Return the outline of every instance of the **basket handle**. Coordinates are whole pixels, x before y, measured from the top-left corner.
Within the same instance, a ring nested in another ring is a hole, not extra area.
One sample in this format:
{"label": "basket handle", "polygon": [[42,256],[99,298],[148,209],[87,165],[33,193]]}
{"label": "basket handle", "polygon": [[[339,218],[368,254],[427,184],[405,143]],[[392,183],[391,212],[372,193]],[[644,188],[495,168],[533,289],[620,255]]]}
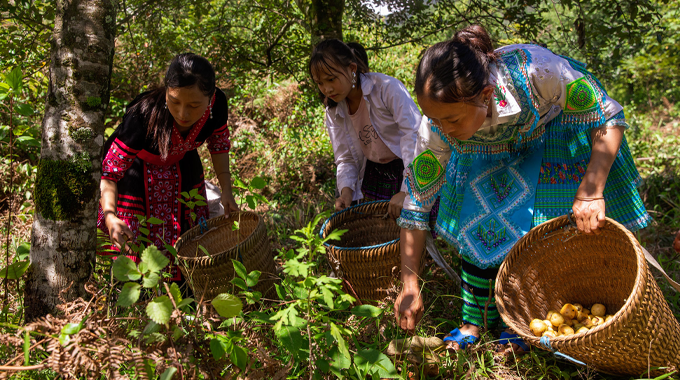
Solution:
{"label": "basket handle", "polygon": [[665,278],[669,283],[676,291],[676,292],[680,292],[680,285],[669,276],[652,255],[643,247],[641,248],[648,263],[661,272]]}

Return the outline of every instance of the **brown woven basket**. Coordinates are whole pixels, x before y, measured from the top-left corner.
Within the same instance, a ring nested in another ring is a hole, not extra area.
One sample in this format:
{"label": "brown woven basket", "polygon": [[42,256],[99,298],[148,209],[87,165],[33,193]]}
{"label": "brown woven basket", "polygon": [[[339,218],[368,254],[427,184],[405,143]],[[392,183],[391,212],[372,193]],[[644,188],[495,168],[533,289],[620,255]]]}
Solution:
{"label": "brown woven basket", "polygon": [[387,291],[392,287],[394,279],[399,278],[400,268],[400,228],[393,219],[387,216],[389,201],[374,201],[353,206],[334,214],[325,222],[320,231],[321,238],[326,238],[332,231],[340,229],[348,230],[342,237],[340,241],[331,240],[325,244],[328,261],[336,274],[345,280],[345,288],[348,293],[364,301],[371,301],[380,300],[387,296]]}
{"label": "brown woven basket", "polygon": [[[554,351],[559,356],[565,355],[599,371],[620,375],[641,375],[651,367],[678,367],[680,363],[680,325],[673,315],[648,267],[640,245],[632,234],[620,224],[608,218],[606,225],[600,235],[587,235],[580,233],[566,215],[539,225],[518,241],[502,264],[498,274],[495,290],[498,309],[504,321],[526,341],[535,346]],[[605,304],[608,314],[616,313],[613,319],[584,333],[547,339],[534,336],[529,329],[529,322],[535,318],[543,319],[549,310],[558,310],[567,302],[587,306],[597,303]]]}
{"label": "brown woven basket", "polygon": [[[263,220],[258,214],[246,211],[232,213],[228,219],[223,216],[212,218],[207,221],[207,232],[205,227],[197,226],[189,230],[178,239],[175,245],[180,263],[180,268],[195,294],[198,301],[202,298],[206,301],[211,300],[218,294],[232,291],[233,286],[230,282],[235,276],[232,259],[242,262],[248,272],[257,270],[262,273],[259,281],[254,290],[260,292],[264,295],[271,296],[276,272],[272,253]],[[204,252],[198,248],[199,244],[210,253],[211,257],[206,256]],[[239,229],[232,230],[235,221],[239,222]]]}

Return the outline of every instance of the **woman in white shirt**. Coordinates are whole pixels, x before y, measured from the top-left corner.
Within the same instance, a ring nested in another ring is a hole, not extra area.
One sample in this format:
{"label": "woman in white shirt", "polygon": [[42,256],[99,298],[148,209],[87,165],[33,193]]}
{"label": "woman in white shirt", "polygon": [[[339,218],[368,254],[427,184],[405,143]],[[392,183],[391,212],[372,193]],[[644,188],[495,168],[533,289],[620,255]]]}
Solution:
{"label": "woman in white shirt", "polygon": [[309,72],[324,97],[326,108],[326,124],[333,148],[337,170],[337,188],[340,194],[335,203],[336,211],[350,206],[353,201],[390,199],[389,214],[396,219],[399,215],[408,189],[403,179],[404,169],[412,161],[421,114],[404,85],[399,80],[381,73],[369,73],[365,63],[359,59],[353,50],[343,42],[335,39],[321,41],[314,49],[309,64]]}

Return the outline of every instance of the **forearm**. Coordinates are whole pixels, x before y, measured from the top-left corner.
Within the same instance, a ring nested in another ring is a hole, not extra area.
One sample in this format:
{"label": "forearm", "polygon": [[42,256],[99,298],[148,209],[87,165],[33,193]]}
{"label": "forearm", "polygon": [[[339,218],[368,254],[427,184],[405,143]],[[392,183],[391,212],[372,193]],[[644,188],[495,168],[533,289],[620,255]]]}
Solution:
{"label": "forearm", "polygon": [[577,193],[577,195],[584,197],[599,197],[603,194],[609,172],[618,152],[623,136],[624,128],[620,126],[612,128],[602,128],[593,130],[591,134],[592,140],[592,147],[590,160],[587,169]]}
{"label": "forearm", "polygon": [[220,185],[223,193],[229,191],[227,192],[231,192],[231,177],[229,165],[229,160],[228,153],[222,153],[218,154],[211,155],[216,175]]}
{"label": "forearm", "polygon": [[424,249],[427,231],[414,229],[413,231],[402,227],[400,237],[401,261],[401,274],[404,290],[414,290],[419,288],[418,280],[420,271],[420,266],[421,256]]}
{"label": "forearm", "polygon": [[100,182],[101,199],[100,201],[103,212],[106,213],[112,212],[115,216],[117,209],[117,183],[113,181],[105,179],[102,179]]}

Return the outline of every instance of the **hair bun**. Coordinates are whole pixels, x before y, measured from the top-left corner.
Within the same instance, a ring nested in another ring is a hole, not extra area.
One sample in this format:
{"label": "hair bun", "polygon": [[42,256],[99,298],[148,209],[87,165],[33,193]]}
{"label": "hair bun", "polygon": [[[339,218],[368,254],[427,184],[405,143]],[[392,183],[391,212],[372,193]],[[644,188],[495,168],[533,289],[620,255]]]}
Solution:
{"label": "hair bun", "polygon": [[479,51],[488,56],[490,61],[494,60],[496,56],[494,50],[492,41],[486,30],[481,25],[471,25],[457,32],[454,36],[452,40],[459,43],[464,44],[474,49]]}

